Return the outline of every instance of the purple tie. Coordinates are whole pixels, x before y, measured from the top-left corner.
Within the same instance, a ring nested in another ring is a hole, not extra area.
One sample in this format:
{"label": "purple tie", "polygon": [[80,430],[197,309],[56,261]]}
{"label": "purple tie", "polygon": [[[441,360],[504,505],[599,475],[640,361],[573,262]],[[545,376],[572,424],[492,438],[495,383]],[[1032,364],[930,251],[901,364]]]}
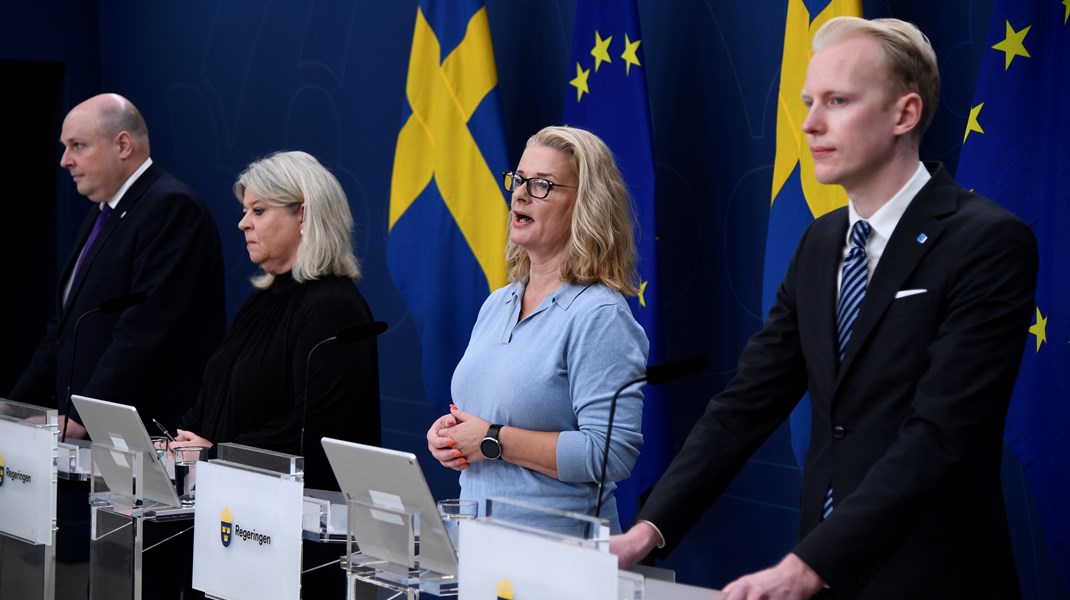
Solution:
{"label": "purple tie", "polygon": [[112,210],[110,204],[103,204],[99,214],[96,219],[93,228],[82,249],[71,275],[71,281],[73,281],[77,274],[81,264],[95,240],[98,236]]}

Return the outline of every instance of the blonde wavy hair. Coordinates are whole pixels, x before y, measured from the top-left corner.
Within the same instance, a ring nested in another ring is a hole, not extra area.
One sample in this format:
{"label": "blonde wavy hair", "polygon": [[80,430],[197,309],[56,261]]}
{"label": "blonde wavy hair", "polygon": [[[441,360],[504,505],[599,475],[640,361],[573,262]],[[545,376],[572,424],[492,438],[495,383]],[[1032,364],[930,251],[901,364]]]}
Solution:
{"label": "blonde wavy hair", "polygon": [[[240,175],[233,187],[234,196],[242,203],[246,189],[250,191],[269,205],[294,208],[304,205],[304,219],[301,239],[291,271],[292,278],[299,283],[327,276],[340,276],[355,280],[361,277],[359,262],[354,253],[352,236],[353,220],[344,191],[337,179],[314,157],[303,151],[275,152],[252,163]],[[275,277],[268,273],[259,273],[252,278],[253,285],[261,290],[272,287]]]}
{"label": "blonde wavy hair", "polygon": [[[598,136],[585,130],[566,126],[551,126],[543,129],[528,139],[526,147],[545,146],[562,152],[568,156],[572,170],[578,181],[570,228],[567,257],[561,268],[561,279],[566,282],[584,284],[599,282],[627,296],[634,296],[638,292],[636,267],[637,253],[634,238],[635,217],[630,195],[610,150]],[[510,241],[505,248],[510,281],[526,281],[532,264],[526,250]],[[510,220],[509,231],[511,235],[512,224]]]}
{"label": "blonde wavy hair", "polygon": [[912,132],[915,141],[919,142],[932,120],[939,102],[941,84],[937,58],[929,40],[914,24],[897,19],[885,18],[868,20],[856,17],[843,16],[831,19],[818,30],[813,38],[812,47],[815,53],[828,46],[851,37],[869,37],[877,41],[882,49],[883,65],[887,72],[886,85],[886,94],[889,101],[906,92],[918,93],[922,101],[922,112],[918,125]]}

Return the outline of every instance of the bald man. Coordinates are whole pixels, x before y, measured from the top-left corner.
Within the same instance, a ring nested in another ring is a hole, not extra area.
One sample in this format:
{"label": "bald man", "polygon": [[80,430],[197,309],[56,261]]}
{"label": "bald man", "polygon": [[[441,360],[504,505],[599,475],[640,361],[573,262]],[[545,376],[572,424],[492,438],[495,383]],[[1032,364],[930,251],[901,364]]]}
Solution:
{"label": "bald man", "polygon": [[[152,163],[147,125],[135,105],[118,94],[100,94],[74,107],[64,119],[60,141],[65,149],[60,164],[69,171],[79,193],[92,203],[80,228],[74,249],[58,281],[54,315],[27,369],[8,396],[15,400],[67,410],[68,392],[137,406],[142,417],[175,424],[196,397],[203,368],[225,330],[223,262],[217,226],[191,189]],[[144,302],[113,314],[95,311],[103,302],[141,291],[148,295]],[[87,435],[72,407],[65,437],[78,439]],[[74,346],[76,325],[78,329],[77,350]]]}

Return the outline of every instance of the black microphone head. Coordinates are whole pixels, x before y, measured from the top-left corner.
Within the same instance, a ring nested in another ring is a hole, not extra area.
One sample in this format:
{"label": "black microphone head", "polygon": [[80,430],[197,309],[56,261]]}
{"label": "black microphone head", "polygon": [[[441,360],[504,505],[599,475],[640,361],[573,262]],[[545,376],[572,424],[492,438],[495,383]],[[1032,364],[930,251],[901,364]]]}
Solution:
{"label": "black microphone head", "polygon": [[98,309],[102,315],[107,315],[119,312],[126,309],[140,304],[146,301],[149,295],[146,292],[140,291],[102,301]]}
{"label": "black microphone head", "polygon": [[338,331],[335,337],[337,342],[343,344],[352,343],[377,336],[386,331],[388,327],[386,323],[382,321],[372,321],[374,322],[364,323],[346,328]]}
{"label": "black microphone head", "polygon": [[655,365],[649,365],[646,371],[647,383],[654,385],[664,383],[696,373],[705,369],[708,365],[708,361],[705,357],[699,356],[695,356],[666,362]]}

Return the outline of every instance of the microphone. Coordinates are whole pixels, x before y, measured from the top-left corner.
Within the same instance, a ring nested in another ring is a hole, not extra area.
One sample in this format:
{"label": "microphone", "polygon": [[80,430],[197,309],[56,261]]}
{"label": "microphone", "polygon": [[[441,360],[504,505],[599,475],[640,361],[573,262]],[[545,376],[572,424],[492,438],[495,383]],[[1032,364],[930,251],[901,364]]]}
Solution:
{"label": "microphone", "polygon": [[65,396],[64,425],[60,441],[65,442],[71,407],[72,386],[78,335],[80,325],[85,318],[96,313],[106,316],[117,313],[147,301],[148,293],[142,291],[111,298],[103,301],[97,306],[81,314],[75,324],[72,340],[71,362],[67,377],[68,383]]}
{"label": "microphone", "polygon": [[704,357],[690,357],[648,366],[644,375],[626,382],[617,389],[611,400],[601,471],[599,479],[597,504],[594,517],[599,518],[603,500],[603,496],[614,417],[619,396],[627,388],[638,383],[646,383],[657,385],[669,382],[698,372],[705,369],[708,365],[708,360]]}
{"label": "microphone", "polygon": [[646,382],[651,385],[660,385],[704,370],[708,365],[708,360],[704,357],[699,356],[675,360],[648,366],[646,373]]}
{"label": "microphone", "polygon": [[98,308],[100,314],[105,316],[119,312],[131,307],[138,305],[146,301],[148,297],[147,292],[136,292],[102,301]]}
{"label": "microphone", "polygon": [[304,445],[305,427],[307,415],[309,371],[310,363],[313,353],[323,345],[333,341],[343,345],[353,343],[378,336],[387,330],[388,326],[384,321],[374,321],[341,329],[334,335],[320,341],[313,346],[306,357],[306,367],[304,387],[304,400],[302,408],[302,417],[300,439],[300,450],[302,457],[304,454]]}
{"label": "microphone", "polygon": [[[382,321],[375,321],[358,325],[339,330],[334,337],[340,344],[348,344],[368,338],[377,336],[386,331],[388,327],[386,323]],[[323,341],[330,341],[330,337],[329,339]]]}

